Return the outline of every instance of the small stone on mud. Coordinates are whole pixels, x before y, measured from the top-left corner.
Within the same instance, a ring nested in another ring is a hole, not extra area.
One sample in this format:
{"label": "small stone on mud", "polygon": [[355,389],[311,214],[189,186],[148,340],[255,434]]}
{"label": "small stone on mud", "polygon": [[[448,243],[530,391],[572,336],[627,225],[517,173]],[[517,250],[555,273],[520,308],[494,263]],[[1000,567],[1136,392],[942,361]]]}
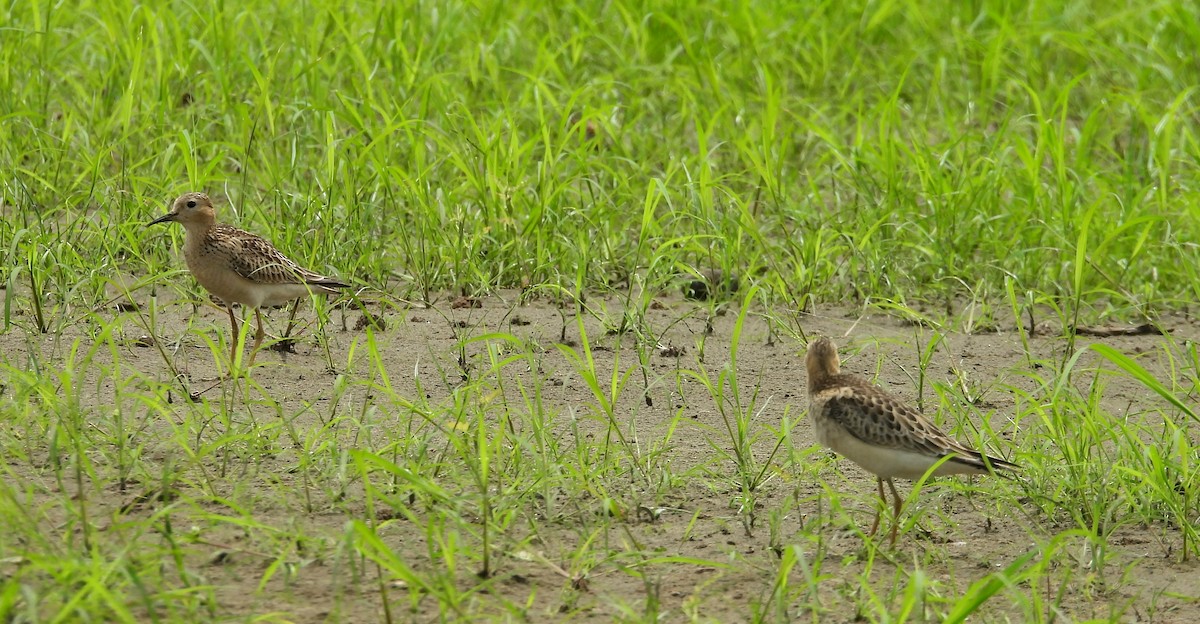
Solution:
{"label": "small stone on mud", "polygon": [[382,316],[377,315],[364,311],[356,322],[354,327],[355,331],[361,331],[369,327],[378,331],[382,331],[386,330],[386,322]]}
{"label": "small stone on mud", "polygon": [[269,346],[269,349],[276,352],[296,354],[296,349],[297,339],[293,337],[284,337]]}
{"label": "small stone on mud", "polygon": [[726,278],[721,270],[713,269],[702,273],[702,279],[690,279],[685,282],[682,288],[683,295],[687,299],[705,301],[711,298],[731,295],[739,290],[740,284],[737,274],[731,274]]}
{"label": "small stone on mud", "polygon": [[453,300],[451,304],[451,309],[459,309],[468,308],[473,309],[482,308],[482,304],[480,300],[473,297],[461,296]]}
{"label": "small stone on mud", "polygon": [[686,347],[680,346],[668,345],[659,349],[659,355],[663,357],[679,357],[686,354]]}

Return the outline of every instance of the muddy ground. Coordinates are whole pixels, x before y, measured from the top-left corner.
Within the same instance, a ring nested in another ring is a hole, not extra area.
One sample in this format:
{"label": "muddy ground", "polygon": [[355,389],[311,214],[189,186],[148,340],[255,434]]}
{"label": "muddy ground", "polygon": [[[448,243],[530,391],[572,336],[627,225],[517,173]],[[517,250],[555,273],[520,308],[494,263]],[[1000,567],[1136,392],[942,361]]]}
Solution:
{"label": "muddy ground", "polygon": [[[1038,488],[1064,475],[1033,418],[1014,419],[1049,371],[1037,361],[1061,361],[1066,344],[1055,326],[1031,338],[1029,356],[1011,322],[978,334],[948,333],[930,360],[922,402],[937,405],[936,389],[972,397],[956,416],[938,420],[961,440],[985,440],[991,452],[1031,467],[1029,478],[932,481],[904,511],[909,524],[894,548],[865,548],[860,531],[869,526],[876,502],[874,477],[816,446],[806,412],[803,333],[836,337],[845,367],[916,403],[919,352],[934,335],[932,330],[886,314],[824,308],[805,315],[757,310],[747,316],[736,362],[743,393],[757,392],[753,451],[767,478],[753,497],[754,514],[742,513],[748,500],[736,483],[725,422],[709,392],[684,370],[706,370],[714,379],[729,360],[738,306],[713,306],[666,293],[646,311],[642,334],[619,331],[623,307],[617,300],[590,299],[585,325],[603,384],[618,357],[621,369],[637,365],[637,341],[648,348],[648,376],[632,375],[614,407],[644,453],[655,448],[675,479],[661,488],[605,483],[619,507],[614,511],[593,492],[559,491],[494,537],[494,573],[484,581],[465,569],[456,574],[467,612],[519,619],[501,600],[523,606],[527,621],[605,622],[642,611],[653,600],[667,622],[695,614],[709,621],[743,621],[769,597],[785,548],[800,556],[785,609],[772,614],[821,622],[856,621],[871,601],[899,605],[908,575],[918,568],[937,585],[925,616],[936,620],[971,584],[1074,526],[1068,513],[1031,502]],[[158,302],[154,325],[147,330],[146,298],[112,317],[120,371],[102,349],[82,400],[107,416],[115,392],[149,397],[132,428],[140,466],[121,481],[110,454],[96,451],[91,520],[101,540],[146,540],[148,557],[161,557],[165,535],[138,523],[172,506],[177,531],[192,522],[191,539],[180,537],[190,584],[213,587],[209,615],[227,621],[273,612],[295,621],[381,622],[381,585],[375,565],[348,552],[347,523],[368,517],[360,483],[329,478],[337,468],[297,469],[303,441],[341,415],[339,440],[377,450],[398,434],[429,438],[429,427],[399,430],[399,406],[358,387],[334,403],[335,386],[373,377],[363,314],[357,309],[334,309],[322,334],[308,305],[300,313],[302,336],[292,353],[263,350],[248,386],[220,382],[223,349],[206,343],[229,331],[227,317],[213,306]],[[556,342],[582,349],[573,309],[544,298],[523,302],[515,291],[470,300],[447,295],[432,305],[403,303],[368,307],[383,327],[372,336],[395,394],[431,406],[447,406],[464,379],[488,374],[487,342],[468,339],[503,332],[537,347],[536,366],[505,366],[514,383],[540,387],[547,411],[561,415],[553,435],[566,447],[578,435],[593,443],[608,430],[593,408],[596,400]],[[1052,565],[1041,586],[1003,590],[981,610],[982,621],[1024,619],[1012,596],[1045,601],[1043,617],[1079,620],[1119,613],[1123,621],[1200,622],[1200,585],[1194,560],[1181,561],[1179,534],[1170,527],[1126,523],[1111,532],[1106,566],[1095,566],[1083,537]],[[26,430],[25,453],[6,460],[54,531],[69,531],[71,486],[56,483],[46,449]],[[378,531],[388,546],[419,574],[441,565],[421,523],[429,511],[415,504],[412,519],[385,509],[376,516],[394,519]],[[1190,318],[1164,319],[1172,334],[1092,337],[1133,355],[1161,379],[1170,375],[1159,345],[1184,343],[1200,334]],[[0,337],[4,361],[23,368],[31,350],[41,362],[64,360],[74,337],[96,336],[86,322],[55,336],[28,338],[19,328]],[[178,439],[194,437],[196,449],[248,424],[269,428],[284,421],[286,430],[255,456],[244,443],[240,452],[187,457]],[[1129,377],[1107,376],[1101,405],[1108,414],[1140,414],[1160,403]],[[412,598],[403,580],[384,581],[395,621],[456,619],[430,596]],[[159,501],[152,478],[173,465],[177,491]],[[777,453],[774,431],[785,414],[795,425]],[[269,313],[271,334],[285,330],[287,312]],[[594,562],[573,558],[587,539]],[[862,589],[858,576],[868,575],[874,598]],[[283,562],[260,591],[264,573]],[[209,388],[196,403],[185,396]],[[359,408],[375,405],[373,421]]]}

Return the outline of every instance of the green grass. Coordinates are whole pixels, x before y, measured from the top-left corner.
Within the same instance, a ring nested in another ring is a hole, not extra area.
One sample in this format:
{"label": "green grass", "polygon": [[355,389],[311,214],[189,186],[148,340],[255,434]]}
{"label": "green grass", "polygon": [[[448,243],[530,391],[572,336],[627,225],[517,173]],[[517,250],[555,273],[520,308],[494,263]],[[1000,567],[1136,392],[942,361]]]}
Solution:
{"label": "green grass", "polygon": [[161,211],[180,188],[202,188],[229,197],[238,221],[267,230],[305,260],[348,262],[364,284],[426,294],[554,282],[568,287],[581,272],[585,287],[640,273],[652,284],[684,267],[765,268],[763,295],[774,302],[851,296],[911,301],[1003,300],[1005,277],[1021,294],[1080,300],[1090,315],[1154,316],[1194,298],[1194,134],[1189,123],[1196,69],[1185,60],[1198,37],[1190,5],[1091,7],[1077,2],[1050,9],[980,3],[942,15],[914,4],[659,7],[513,4],[402,7],[312,5],[270,11],[238,6],[136,6],[103,3],[75,12],[14,5],[3,19],[7,275],[58,265],[38,290],[66,290],[86,278],[77,267],[91,253],[137,271],[163,268],[169,258],[130,227]]}
{"label": "green grass", "polygon": [[[1187,313],[1200,292],[1200,137],[1196,130],[1200,7],[1194,2],[602,2],[334,3],[12,3],[0,9],[0,621],[238,621],[428,619],[823,620],[1115,621],[1165,610],[1195,615],[1200,585],[1159,587],[1136,551],[1191,575],[1200,552],[1196,396],[1200,365]],[[1025,464],[1021,480],[930,481],[906,506],[900,549],[856,545],[874,490],[810,444],[800,358],[809,334],[850,331],[847,360],[895,384],[956,436]],[[297,312],[298,356],[263,354],[258,367],[189,401],[227,367],[228,325],[182,268],[180,228],[143,228],[188,189],[213,194],[222,219],[266,236],[301,264],[351,281],[354,295]],[[994,519],[1021,538],[973,559],[955,550],[957,517]],[[739,292],[694,305],[661,295],[714,268],[739,277]],[[1133,322],[1176,331],[1096,346],[1073,328]],[[973,370],[962,341],[983,340],[999,359]],[[353,328],[363,309],[385,318],[388,330]],[[450,308],[459,295],[485,299],[485,309]],[[917,540],[925,529],[955,535],[947,543]]]}

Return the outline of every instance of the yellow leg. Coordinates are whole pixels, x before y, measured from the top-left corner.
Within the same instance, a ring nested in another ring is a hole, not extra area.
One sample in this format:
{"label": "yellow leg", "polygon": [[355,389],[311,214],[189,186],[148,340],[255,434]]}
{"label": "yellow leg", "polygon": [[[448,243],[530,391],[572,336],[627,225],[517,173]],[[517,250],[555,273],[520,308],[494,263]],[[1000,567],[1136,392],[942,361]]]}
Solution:
{"label": "yellow leg", "polygon": [[235,365],[239,342],[239,332],[234,314],[231,306],[227,302],[226,307],[231,324],[231,335],[230,340],[231,344],[230,363],[231,372]]}
{"label": "yellow leg", "polygon": [[[890,539],[890,545],[894,546],[896,540],[902,503],[901,499],[895,487],[892,479],[888,479],[887,481],[893,496],[894,503],[893,526]],[[880,486],[882,493],[882,482]]]}
{"label": "yellow leg", "polygon": [[259,309],[255,308],[256,321],[257,327],[255,337],[255,341],[252,349],[252,353],[249,365],[253,365],[254,360],[260,347],[265,335],[262,324],[261,317],[261,313]]}
{"label": "yellow leg", "polygon": [[[869,537],[874,536],[878,529],[882,512],[882,507],[877,507],[877,512],[871,529],[867,535]],[[887,500],[884,492],[882,479],[877,479],[878,485],[878,492],[883,506],[886,506]]]}

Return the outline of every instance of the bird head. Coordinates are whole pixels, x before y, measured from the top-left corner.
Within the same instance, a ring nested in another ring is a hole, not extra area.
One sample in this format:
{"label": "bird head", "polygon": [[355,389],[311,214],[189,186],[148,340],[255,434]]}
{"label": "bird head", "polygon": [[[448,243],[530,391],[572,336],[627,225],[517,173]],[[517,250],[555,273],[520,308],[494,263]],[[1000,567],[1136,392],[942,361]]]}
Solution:
{"label": "bird head", "polygon": [[210,199],[206,194],[197,192],[190,192],[182,195],[173,202],[170,212],[152,221],[148,225],[171,222],[179,222],[185,226],[192,225],[209,225],[215,222],[215,211]]}
{"label": "bird head", "polygon": [[810,385],[840,373],[840,359],[838,355],[836,345],[829,337],[822,337],[810,342],[806,356],[806,367],[809,378]]}

